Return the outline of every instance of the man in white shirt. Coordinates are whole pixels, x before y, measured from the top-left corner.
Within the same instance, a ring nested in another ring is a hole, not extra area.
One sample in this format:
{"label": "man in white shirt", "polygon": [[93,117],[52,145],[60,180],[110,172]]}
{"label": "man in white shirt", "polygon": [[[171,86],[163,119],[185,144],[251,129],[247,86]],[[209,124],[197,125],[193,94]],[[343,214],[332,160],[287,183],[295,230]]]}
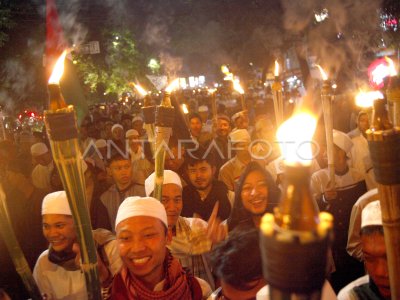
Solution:
{"label": "man in white shirt", "polygon": [[33,170],[31,175],[32,181],[35,187],[50,192],[52,188],[50,182],[50,177],[52,172],[54,168],[54,165],[51,153],[45,143],[37,143],[31,146],[31,154],[33,160],[36,165]]}

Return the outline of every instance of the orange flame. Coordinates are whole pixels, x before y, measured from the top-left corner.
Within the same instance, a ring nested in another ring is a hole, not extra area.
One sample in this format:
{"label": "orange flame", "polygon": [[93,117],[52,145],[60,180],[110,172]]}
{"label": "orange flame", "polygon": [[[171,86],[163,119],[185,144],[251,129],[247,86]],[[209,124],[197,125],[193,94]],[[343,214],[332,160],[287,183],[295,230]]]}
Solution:
{"label": "orange flame", "polygon": [[184,114],[188,114],[189,112],[188,108],[186,104],[182,104],[182,110]]}
{"label": "orange flame", "polygon": [[167,87],[165,90],[166,92],[170,93],[175,90],[179,87],[179,78],[177,78],[171,82]]}
{"label": "orange flame", "polygon": [[233,85],[234,90],[241,94],[244,94],[245,93],[243,89],[240,84],[238,79],[234,79],[233,81],[232,79]]}
{"label": "orange flame", "polygon": [[311,165],[313,156],[312,149],[312,140],[317,124],[317,119],[310,113],[304,111],[296,114],[292,117],[284,122],[277,130],[276,136],[281,148],[281,151],[287,165],[294,165],[298,163],[304,166],[308,166]]}
{"label": "orange flame", "polygon": [[355,98],[356,104],[358,106],[364,108],[368,108],[373,106],[373,102],[377,99],[382,99],[384,98],[383,94],[379,91],[374,91],[366,92],[360,91]]}
{"label": "orange flame", "polygon": [[208,88],[208,92],[212,95],[215,93],[217,89],[215,88]]}
{"label": "orange flame", "polygon": [[328,77],[326,73],[320,65],[316,64],[315,66],[318,68],[321,74],[321,76],[324,81],[328,80]]}
{"label": "orange flame", "polygon": [[48,84],[59,84],[59,83],[64,71],[64,63],[67,52],[67,50],[64,50],[60,57],[58,59],[53,69],[53,71],[49,79]]}
{"label": "orange flame", "polygon": [[279,76],[279,64],[277,60],[275,60],[275,65],[274,76],[277,77]]}
{"label": "orange flame", "polygon": [[397,71],[394,63],[393,60],[388,57],[385,57],[386,62],[387,60],[388,66],[389,76],[395,76],[397,75]]}
{"label": "orange flame", "polygon": [[138,84],[136,84],[132,82],[132,84],[140,95],[144,97],[145,96],[149,93],[142,87]]}

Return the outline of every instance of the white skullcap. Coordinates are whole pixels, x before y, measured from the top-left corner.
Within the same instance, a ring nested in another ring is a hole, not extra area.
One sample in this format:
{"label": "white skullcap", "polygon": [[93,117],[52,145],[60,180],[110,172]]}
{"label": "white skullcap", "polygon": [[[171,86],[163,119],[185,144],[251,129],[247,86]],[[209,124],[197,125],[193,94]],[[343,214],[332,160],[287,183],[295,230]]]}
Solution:
{"label": "white skullcap", "polygon": [[143,118],[140,116],[136,116],[132,119],[132,123],[137,122],[135,121],[139,121],[143,122]]}
{"label": "white skullcap", "polygon": [[346,133],[337,130],[333,130],[333,140],[334,144],[347,153],[349,153],[353,145],[353,143],[350,138]]}
{"label": "white skullcap", "polygon": [[[169,170],[164,170],[164,176],[163,185],[168,184],[175,184],[182,188],[182,185],[181,180],[179,175],[173,171]],[[154,190],[155,176],[155,172],[153,172],[145,181],[145,191],[147,196],[150,196],[151,194]]]}
{"label": "white skullcap", "polygon": [[41,143],[36,143],[32,145],[30,151],[32,156],[39,156],[48,152],[49,150],[46,144],[39,142]]}
{"label": "white skullcap", "polygon": [[198,112],[208,112],[208,107],[205,105],[201,105],[200,107],[199,105]]}
{"label": "white skullcap", "polygon": [[376,201],[371,202],[367,205],[366,205],[362,211],[361,229],[362,228],[368,226],[375,225],[382,226],[382,216],[380,202],[379,200],[374,200]]}
{"label": "white skullcap", "polygon": [[68,201],[67,196],[65,191],[58,191],[46,195],[43,200],[42,203],[42,215],[52,214],[71,215],[72,215]]}
{"label": "white skullcap", "polygon": [[139,136],[139,134],[137,130],[133,129],[130,129],[126,132],[125,137],[128,138],[132,136]]}
{"label": "white skullcap", "polygon": [[233,143],[246,142],[251,142],[251,139],[249,134],[247,130],[245,129],[238,129],[233,131],[228,135]]}
{"label": "white skullcap", "polygon": [[129,197],[124,200],[119,207],[116,218],[115,227],[117,227],[119,223],[129,218],[139,216],[147,216],[156,218],[162,221],[167,228],[168,226],[167,215],[164,207],[161,202],[156,199],[152,197],[141,197],[135,196],[133,197]]}
{"label": "white skullcap", "polygon": [[113,131],[117,128],[119,128],[123,129],[123,126],[119,124],[114,124],[111,129],[111,131]]}
{"label": "white skullcap", "polygon": [[95,144],[96,148],[103,148],[107,146],[107,143],[105,139],[100,139],[96,140]]}
{"label": "white skullcap", "polygon": [[234,114],[231,118],[232,122],[233,122],[237,121],[235,120],[241,117],[242,115],[242,113],[240,112],[238,112]]}

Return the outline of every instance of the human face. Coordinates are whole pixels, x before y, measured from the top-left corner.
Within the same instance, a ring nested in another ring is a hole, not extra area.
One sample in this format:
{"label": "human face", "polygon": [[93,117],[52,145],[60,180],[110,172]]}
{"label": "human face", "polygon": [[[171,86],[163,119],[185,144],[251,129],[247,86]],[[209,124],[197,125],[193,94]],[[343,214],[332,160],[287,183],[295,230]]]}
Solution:
{"label": "human face", "polygon": [[244,181],[241,192],[241,196],[243,207],[253,215],[259,215],[264,213],[267,207],[268,199],[268,189],[265,177],[263,175],[260,171],[253,171],[248,174]]}
{"label": "human face", "polygon": [[137,216],[126,219],[118,224],[116,230],[119,249],[119,253],[124,264],[128,269],[130,273],[143,282],[152,289],[158,283],[163,279],[163,264],[167,252],[166,247],[170,241],[170,237],[166,232],[166,228],[160,220],[153,217],[145,216]]}
{"label": "human face", "polygon": [[57,252],[64,251],[72,251],[72,246],[76,239],[76,234],[73,220],[72,216],[57,214],[46,214],[42,216],[42,226],[43,234],[46,239],[49,243],[52,249]]}
{"label": "human face", "polygon": [[187,173],[190,181],[193,186],[198,190],[206,190],[212,183],[213,178],[214,170],[209,164],[206,160],[199,162],[194,165],[188,165],[187,169]]}
{"label": "human face", "polygon": [[165,159],[165,169],[168,169],[176,172],[180,169],[184,162],[184,150],[182,147],[180,150],[180,154],[178,147],[174,147],[170,149],[172,154],[172,156],[167,153]]}
{"label": "human face", "polygon": [[132,123],[132,129],[134,129],[140,133],[142,132],[143,128],[143,122],[139,120],[136,120],[136,121]]}
{"label": "human face", "polygon": [[124,160],[117,160],[113,161],[109,167],[109,171],[110,175],[119,188],[123,188],[127,186],[131,183],[132,173],[131,161],[127,159],[122,159]]}
{"label": "human face", "polygon": [[241,290],[234,287],[234,286],[230,285],[223,280],[221,280],[222,293],[222,297],[220,297],[220,299],[229,300],[251,300],[256,299],[257,292],[266,284],[264,280],[261,278],[259,279],[249,283],[248,286],[249,288],[245,290]]}
{"label": "human face", "polygon": [[133,135],[128,138],[129,145],[131,150],[135,152],[137,152],[140,144],[139,137],[138,135]]}
{"label": "human face", "polygon": [[359,117],[358,122],[358,126],[359,130],[363,133],[367,132],[366,131],[369,127],[369,121],[368,116],[367,114],[363,114]]}
{"label": "human face", "polygon": [[249,120],[247,116],[243,115],[237,119],[235,123],[235,124],[238,129],[247,129],[249,124]]}
{"label": "human face", "polygon": [[113,131],[112,129],[112,133],[113,139],[117,140],[121,140],[123,137],[123,129],[119,127],[116,127],[116,129],[115,127]]}
{"label": "human face", "polygon": [[386,299],[391,299],[389,278],[388,267],[384,237],[381,233],[374,233],[370,235],[361,235],[362,249],[364,258],[364,262],[367,272],[371,277],[374,282],[377,286],[381,295]]}
{"label": "human face", "polygon": [[228,135],[230,131],[230,125],[228,121],[224,119],[218,119],[217,122],[217,127],[216,132],[218,136],[224,137],[228,136]]}
{"label": "human face", "polygon": [[339,146],[334,145],[334,154],[335,170],[338,172],[344,172],[348,167],[347,160],[347,156],[345,151],[338,147]]}
{"label": "human face", "polygon": [[167,213],[168,223],[169,227],[171,228],[175,226],[178,219],[181,213],[183,205],[182,198],[182,188],[175,184],[164,184],[162,188],[162,198],[161,202],[164,206]]}
{"label": "human face", "polygon": [[52,160],[52,157],[50,153],[48,152],[41,155],[37,156],[34,157],[34,160],[39,164],[43,166],[46,166],[50,164]]}
{"label": "human face", "polygon": [[190,121],[190,131],[192,135],[192,136],[197,137],[200,135],[202,128],[202,123],[200,119],[196,117],[193,117]]}

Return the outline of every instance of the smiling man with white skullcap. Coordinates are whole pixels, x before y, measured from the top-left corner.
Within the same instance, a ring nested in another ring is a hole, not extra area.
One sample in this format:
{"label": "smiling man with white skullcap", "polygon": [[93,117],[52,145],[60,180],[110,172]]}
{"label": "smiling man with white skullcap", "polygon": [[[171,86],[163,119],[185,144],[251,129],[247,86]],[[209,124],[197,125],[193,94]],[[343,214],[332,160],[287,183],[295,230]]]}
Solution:
{"label": "smiling man with white skullcap", "polygon": [[[49,249],[44,251],[39,257],[34,268],[33,275],[42,294],[46,294],[46,299],[63,299],[68,300],[83,299],[87,299],[87,294],[84,275],[81,270],[79,259],[80,252],[71,211],[65,191],[59,191],[48,194],[43,200],[42,205],[42,214],[43,234],[49,243]],[[117,250],[117,244],[115,238],[110,232],[101,229],[93,231],[94,238],[97,245],[98,255],[99,278],[102,285],[110,284],[113,276],[121,267],[122,263]]]}
{"label": "smiling man with white skullcap", "polygon": [[[173,256],[179,260],[183,267],[189,268],[194,275],[203,279],[210,283],[213,283],[213,279],[206,261],[202,255],[210,251],[212,244],[207,235],[207,223],[199,218],[186,218],[181,216],[183,206],[182,191],[182,185],[181,180],[178,174],[170,170],[164,170],[164,178],[162,190],[162,198],[161,202],[164,206],[167,214],[169,228],[172,233],[172,241],[168,246]],[[146,196],[151,196],[154,190],[155,176],[153,172],[145,181]]]}
{"label": "smiling man with white skullcap", "polygon": [[163,205],[153,197],[127,197],[119,207],[115,223],[119,248],[119,252],[123,262],[122,270],[114,278],[111,290],[111,299],[117,300],[134,299],[191,299],[200,300],[207,296],[203,291],[203,281],[194,277],[182,268],[178,260],[171,255],[166,246],[171,242],[171,236],[168,226],[167,214]]}
{"label": "smiling man with white skullcap", "polygon": [[328,168],[322,169],[311,175],[311,187],[312,193],[321,210],[327,210],[332,214],[335,220],[334,234],[335,238],[332,248],[336,270],[331,276],[331,283],[336,293],[350,282],[364,274],[364,269],[362,263],[351,257],[346,251],[349,223],[352,208],[357,199],[367,191],[365,180],[363,175],[353,168],[349,167],[349,162],[350,152],[353,145],[350,138],[344,133],[340,131],[334,130],[333,134],[334,150],[335,186],[331,187],[329,184],[330,179]]}

